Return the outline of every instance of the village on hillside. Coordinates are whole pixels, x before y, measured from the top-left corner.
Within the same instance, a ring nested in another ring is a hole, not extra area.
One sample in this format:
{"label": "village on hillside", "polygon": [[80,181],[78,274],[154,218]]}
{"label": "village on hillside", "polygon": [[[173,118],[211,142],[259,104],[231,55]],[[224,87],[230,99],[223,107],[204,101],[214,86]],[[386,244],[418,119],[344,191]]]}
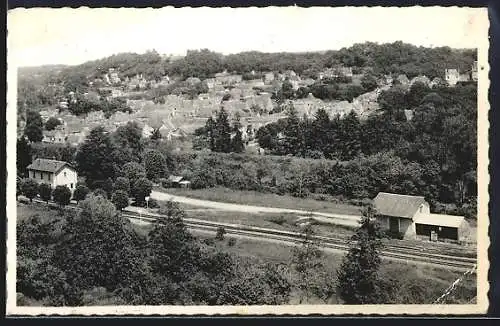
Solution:
{"label": "village on hillside", "polygon": [[[241,117],[241,129],[243,140],[247,142],[253,141],[258,128],[283,117],[283,112],[276,112],[279,104],[274,95],[287,83],[295,93],[300,90],[309,91],[308,87],[323,80],[341,78],[347,78],[354,85],[362,86],[363,73],[353,74],[353,67],[337,66],[318,72],[314,78],[298,76],[293,70],[264,72],[256,73],[253,69],[245,78],[240,74],[235,74],[225,71],[214,74],[214,78],[201,79],[194,77],[187,78],[184,83],[193,88],[199,87],[205,91],[191,98],[182,94],[177,95],[169,94],[153,100],[141,99],[146,91],[166,87],[175,82],[167,75],[161,76],[158,80],[145,78],[142,73],[132,77],[120,77],[120,68],[111,68],[100,77],[88,82],[88,91],[80,94],[83,99],[91,101],[123,99],[130,112],[119,111],[107,117],[103,111],[93,111],[81,116],[74,115],[68,110],[68,105],[77,104],[78,100],[75,92],[71,91],[59,98],[56,104],[39,110],[44,123],[51,118],[59,120],[59,124],[52,130],[44,130],[42,141],[48,143],[77,145],[83,142],[90,130],[101,124],[109,133],[131,121],[137,122],[142,129],[143,138],[149,138],[157,129],[164,140],[184,139],[193,134],[194,130],[204,125],[206,118],[213,116],[222,107],[231,115],[238,113]],[[374,88],[349,100],[324,100],[317,98],[310,92],[299,98],[285,99],[292,104],[300,115],[312,118],[318,109],[324,109],[332,117],[338,114],[342,117],[352,111],[364,118],[380,109],[377,100],[380,93],[395,84],[407,90],[418,81],[431,89],[443,84],[453,88],[458,83],[477,82],[477,60],[468,70],[460,72],[457,68],[445,68],[442,76],[431,79],[424,75],[416,76],[410,79],[405,74],[393,75],[386,75],[379,77]],[[20,119],[17,133],[22,136],[25,119]],[[413,110],[405,110],[406,119],[411,119]]]}
{"label": "village on hillside", "polygon": [[368,42],[337,50],[307,53],[263,53],[255,51],[224,55],[208,50],[188,50],[185,56],[175,58],[148,51],[144,54],[123,53],[73,66],[26,67],[18,69],[16,206],[17,258],[16,304],[23,306],[225,305],[408,304],[473,304],[477,302],[478,195],[477,134],[478,57],[476,49],[426,48],[400,42],[381,44]]}

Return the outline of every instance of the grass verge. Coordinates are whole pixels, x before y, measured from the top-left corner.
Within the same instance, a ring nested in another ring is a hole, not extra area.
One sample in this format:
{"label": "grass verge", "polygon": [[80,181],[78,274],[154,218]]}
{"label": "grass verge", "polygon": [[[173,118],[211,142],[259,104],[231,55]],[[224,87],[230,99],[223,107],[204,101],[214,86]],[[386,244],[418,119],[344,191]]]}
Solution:
{"label": "grass verge", "polygon": [[[163,190],[174,195],[183,196],[199,199],[213,201],[237,204],[291,209],[320,212],[353,215],[360,215],[360,207],[356,206],[328,201],[322,201],[318,200],[266,193],[254,191],[240,191],[219,187],[214,188],[198,189],[190,189],[172,188]],[[163,189],[157,189],[160,191]]]}

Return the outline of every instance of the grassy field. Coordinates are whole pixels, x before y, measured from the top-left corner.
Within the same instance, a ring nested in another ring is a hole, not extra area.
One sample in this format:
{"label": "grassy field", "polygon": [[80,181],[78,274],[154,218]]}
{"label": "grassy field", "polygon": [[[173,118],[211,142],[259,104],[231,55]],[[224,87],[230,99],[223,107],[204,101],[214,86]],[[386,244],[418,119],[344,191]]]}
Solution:
{"label": "grassy field", "polygon": [[216,187],[217,188],[198,189],[194,190],[190,189],[170,188],[165,190],[169,193],[176,195],[205,200],[256,206],[284,208],[301,210],[352,215],[360,215],[360,207],[356,206],[328,201],[321,201],[312,199],[295,197],[283,195],[283,196],[274,194],[251,191],[238,191],[226,188]]}
{"label": "grassy field", "polygon": [[[301,232],[302,228],[297,224],[295,222],[300,218],[296,214],[288,213],[275,214],[269,213],[256,214],[250,213],[233,212],[212,210],[186,209],[186,213],[187,217],[210,221],[251,226],[297,232]],[[347,227],[336,225],[313,225],[313,228],[316,234],[328,236],[335,236],[348,237],[352,235],[354,230]]]}
{"label": "grassy field", "polygon": [[61,210],[54,208],[52,208],[44,204],[37,203],[27,204],[17,203],[17,222],[20,222],[34,215],[39,215],[40,221],[45,222],[49,221],[61,216]]}

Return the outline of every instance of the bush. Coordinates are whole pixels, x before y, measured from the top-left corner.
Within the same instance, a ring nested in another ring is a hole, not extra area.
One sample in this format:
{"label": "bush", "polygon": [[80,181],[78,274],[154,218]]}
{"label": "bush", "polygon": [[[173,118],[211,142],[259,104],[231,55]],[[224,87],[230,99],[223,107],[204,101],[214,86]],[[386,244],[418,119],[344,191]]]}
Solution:
{"label": "bush", "polygon": [[129,204],[129,200],[128,193],[123,190],[116,190],[113,194],[111,200],[114,205],[115,205],[116,209],[120,211],[127,207]]}
{"label": "bush", "polygon": [[148,207],[151,208],[159,208],[160,206],[158,202],[157,201],[157,200],[151,198],[150,200],[149,198]]}
{"label": "bush", "polygon": [[88,194],[91,191],[85,185],[79,184],[76,188],[73,194],[73,199],[77,201],[78,202],[85,199]]}
{"label": "bush", "polygon": [[214,239],[208,238],[206,239],[205,240],[204,238],[203,243],[209,246],[211,246],[215,245]]}
{"label": "bush", "polygon": [[49,200],[51,200],[52,193],[52,189],[50,185],[48,184],[43,183],[39,185],[39,192],[40,198],[44,201],[48,203]]}
{"label": "bush", "polygon": [[215,238],[215,239],[221,241],[223,240],[226,233],[226,231],[224,227],[222,226],[217,228],[217,232]]}
{"label": "bush", "polygon": [[65,206],[69,204],[70,203],[71,195],[71,190],[66,186],[60,186],[62,185],[55,187],[53,194],[54,201],[61,206]]}
{"label": "bush", "polygon": [[236,239],[234,238],[229,238],[228,241],[228,246],[232,247],[233,246],[236,244]]}
{"label": "bush", "polygon": [[24,196],[26,196],[32,203],[32,199],[36,197],[38,194],[38,184],[35,180],[31,179],[27,179],[23,181],[21,185],[21,191]]}
{"label": "bush", "polygon": [[100,196],[106,199],[107,199],[107,196],[108,198],[107,192],[100,188],[93,190],[93,194],[96,196]]}
{"label": "bush", "polygon": [[113,189],[114,191],[121,190],[127,193],[128,195],[130,192],[130,182],[128,178],[124,177],[117,177],[113,185]]}
{"label": "bush", "polygon": [[385,230],[384,232],[384,236],[387,238],[392,239],[396,239],[400,240],[404,239],[404,234],[401,232],[396,232],[388,230]]}
{"label": "bush", "polygon": [[160,185],[164,188],[168,188],[170,184],[168,180],[169,179],[164,178],[160,178],[159,181]]}
{"label": "bush", "polygon": [[270,222],[280,225],[282,225],[287,221],[286,218],[280,215],[281,216],[274,216],[269,219]]}

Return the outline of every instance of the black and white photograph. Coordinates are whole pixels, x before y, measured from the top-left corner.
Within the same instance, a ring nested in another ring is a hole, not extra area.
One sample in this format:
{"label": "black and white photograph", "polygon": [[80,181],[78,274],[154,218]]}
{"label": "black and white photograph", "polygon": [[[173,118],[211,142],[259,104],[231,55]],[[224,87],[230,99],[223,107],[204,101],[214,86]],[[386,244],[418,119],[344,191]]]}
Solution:
{"label": "black and white photograph", "polygon": [[488,306],[488,109],[488,17],[486,8],[446,7],[291,7],[239,8],[18,8],[8,11],[7,149],[7,315],[133,314],[411,314],[484,313]]}

